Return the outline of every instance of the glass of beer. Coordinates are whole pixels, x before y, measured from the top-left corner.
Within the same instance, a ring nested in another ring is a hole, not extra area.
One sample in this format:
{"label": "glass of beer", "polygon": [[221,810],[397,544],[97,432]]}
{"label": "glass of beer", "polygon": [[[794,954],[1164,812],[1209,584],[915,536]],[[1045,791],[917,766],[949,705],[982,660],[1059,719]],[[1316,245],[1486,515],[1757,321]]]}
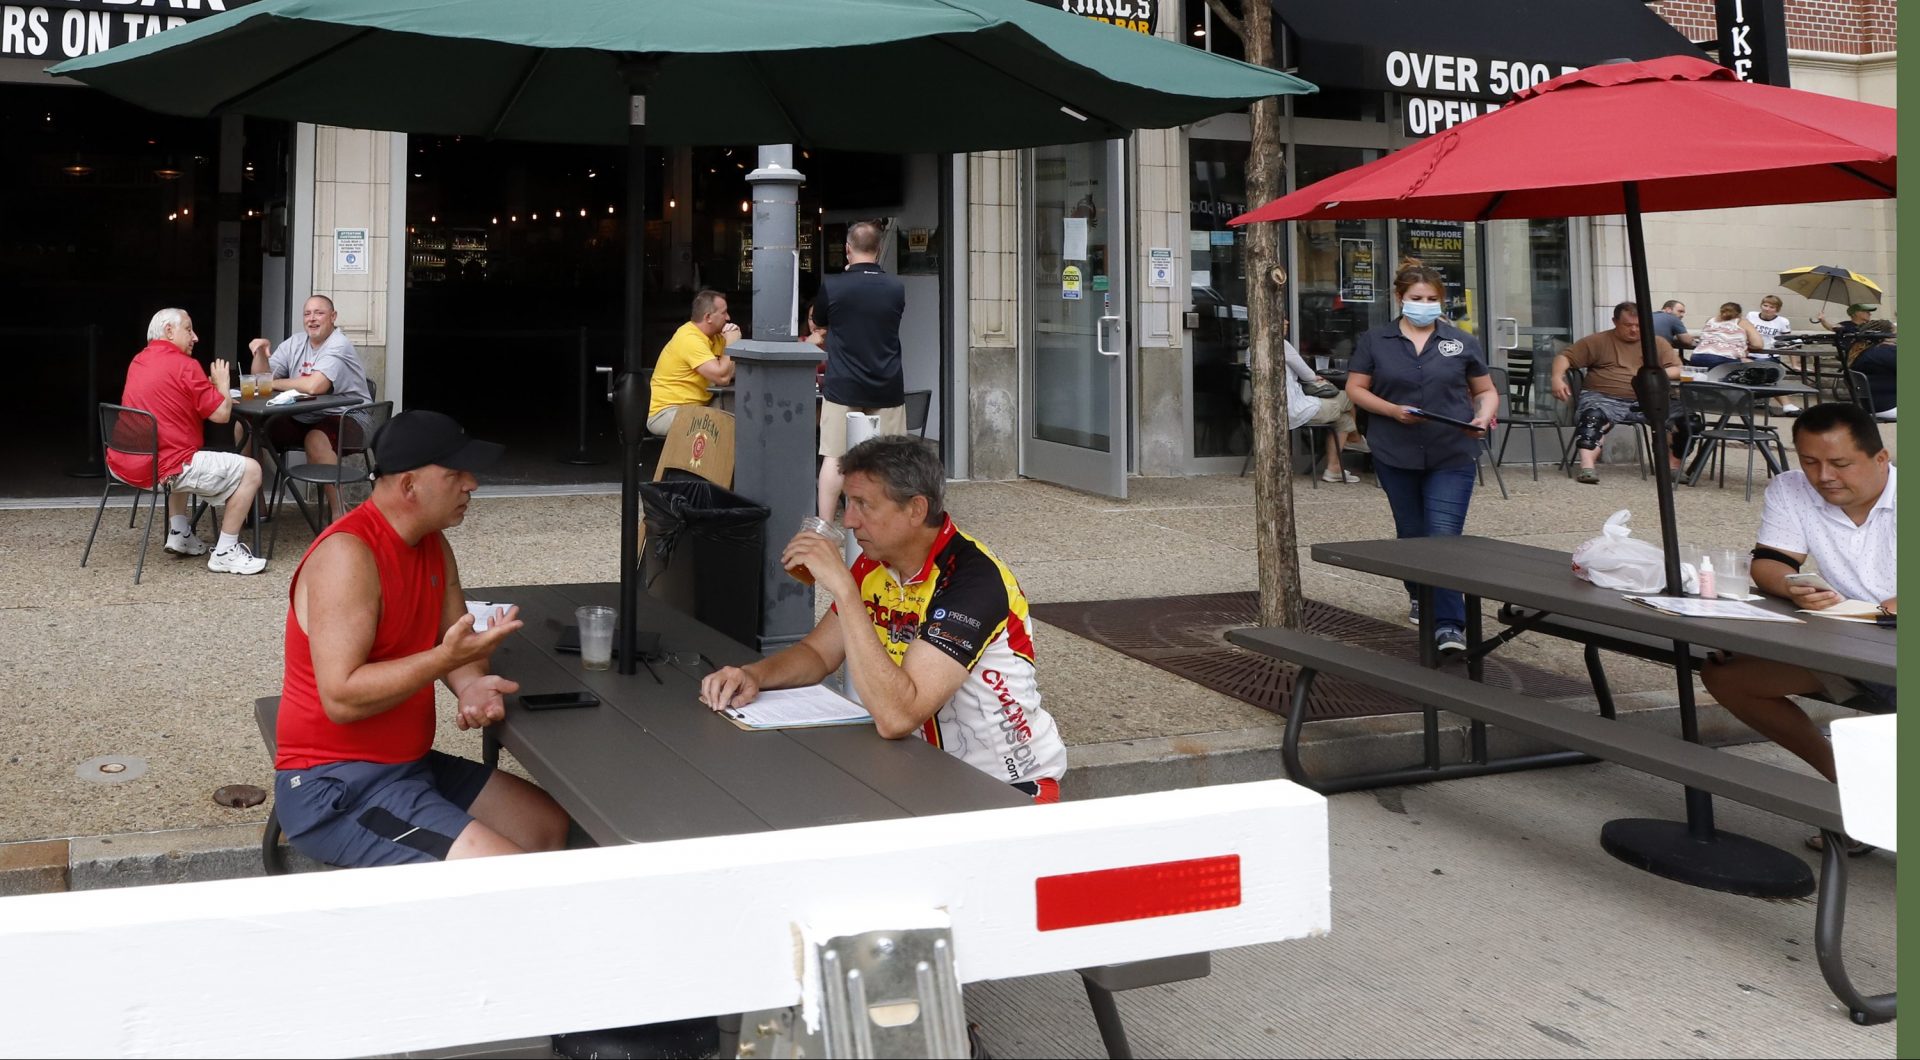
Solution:
{"label": "glass of beer", "polygon": [[[844,531],[828,520],[815,516],[806,516],[801,522],[800,531],[813,533],[840,546],[844,546],[845,536]],[[803,584],[811,586],[816,582],[812,574],[803,564],[786,567],[788,574]]]}

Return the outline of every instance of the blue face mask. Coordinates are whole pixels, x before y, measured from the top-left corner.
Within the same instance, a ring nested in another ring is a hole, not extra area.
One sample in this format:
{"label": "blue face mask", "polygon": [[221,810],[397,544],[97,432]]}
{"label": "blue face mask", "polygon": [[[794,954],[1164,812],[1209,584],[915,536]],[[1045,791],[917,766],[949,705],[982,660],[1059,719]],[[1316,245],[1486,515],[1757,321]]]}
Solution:
{"label": "blue face mask", "polygon": [[1437,321],[1442,316],[1442,306],[1435,302],[1402,301],[1402,316],[1416,327],[1425,327]]}

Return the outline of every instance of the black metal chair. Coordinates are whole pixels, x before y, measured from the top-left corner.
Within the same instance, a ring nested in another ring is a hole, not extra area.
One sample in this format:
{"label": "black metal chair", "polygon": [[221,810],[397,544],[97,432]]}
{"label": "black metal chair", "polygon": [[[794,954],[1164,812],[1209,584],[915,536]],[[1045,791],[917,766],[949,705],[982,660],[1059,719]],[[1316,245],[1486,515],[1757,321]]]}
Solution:
{"label": "black metal chair", "polygon": [[[143,575],[144,561],[152,535],[155,513],[164,501],[170,501],[171,486],[159,477],[157,419],[148,411],[101,401],[98,407],[103,461],[107,480],[80,566],[86,567],[111,492],[117,485],[134,491],[128,526],[132,528],[135,524],[143,495],[152,494],[136,570],[135,584],[139,584]],[[116,451],[149,462],[153,486],[140,486],[121,477],[104,458],[109,451]]]}
{"label": "black metal chair", "polygon": [[[1755,424],[1751,392],[1740,387],[1709,381],[1683,383],[1680,389],[1682,403],[1689,413],[1699,413],[1706,426],[1692,439],[1684,466],[1689,467],[1688,486],[1696,484],[1700,476],[1718,456],[1720,486],[1724,489],[1726,446],[1731,443],[1743,444],[1747,450],[1745,497],[1750,502],[1754,453],[1760,446],[1773,445],[1778,453],[1779,466],[1786,467],[1785,449],[1777,429],[1769,424]],[[1771,477],[1774,465],[1771,460],[1763,460]]]}
{"label": "black metal chair", "polygon": [[1536,438],[1536,431],[1541,427],[1552,428],[1556,437],[1555,453],[1566,450],[1566,437],[1558,417],[1541,416],[1532,412],[1530,400],[1524,404],[1518,392],[1512,388],[1508,368],[1490,366],[1489,370],[1496,388],[1502,396],[1502,411],[1498,419],[1505,429],[1494,462],[1496,469],[1503,463],[1508,440],[1513,429],[1524,429],[1528,432],[1530,451],[1533,455],[1532,466],[1532,480],[1538,481],[1539,451]]}
{"label": "black metal chair", "polygon": [[923,438],[929,416],[932,394],[931,390],[907,391],[904,398],[906,430]]}
{"label": "black metal chair", "polygon": [[[315,506],[326,504],[324,489],[330,486],[342,491],[349,485],[365,482],[372,478],[370,445],[372,437],[392,416],[393,403],[389,400],[344,409],[340,416],[336,464],[301,463],[285,469],[276,479],[274,501],[276,505],[283,485],[295,491],[306,485],[315,487]],[[267,557],[273,556],[281,520],[277,520],[268,541]],[[315,534],[325,527],[323,521],[314,520]],[[349,465],[349,461],[357,457],[361,465],[356,469]],[[342,495],[343,513],[347,502]],[[305,504],[296,499],[305,512]]]}

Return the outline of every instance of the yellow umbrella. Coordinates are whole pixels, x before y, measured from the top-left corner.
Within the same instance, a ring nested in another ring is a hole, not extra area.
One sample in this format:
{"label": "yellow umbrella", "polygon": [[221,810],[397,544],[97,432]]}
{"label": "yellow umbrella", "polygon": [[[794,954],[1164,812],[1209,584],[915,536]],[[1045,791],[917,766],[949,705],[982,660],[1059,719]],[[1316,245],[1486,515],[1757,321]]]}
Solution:
{"label": "yellow umbrella", "polygon": [[1823,265],[1798,267],[1781,272],[1779,278],[1780,285],[1811,300],[1819,300],[1825,303],[1840,302],[1845,304],[1862,303],[1878,303],[1883,295],[1881,288],[1872,280],[1852,270],[1840,267]]}

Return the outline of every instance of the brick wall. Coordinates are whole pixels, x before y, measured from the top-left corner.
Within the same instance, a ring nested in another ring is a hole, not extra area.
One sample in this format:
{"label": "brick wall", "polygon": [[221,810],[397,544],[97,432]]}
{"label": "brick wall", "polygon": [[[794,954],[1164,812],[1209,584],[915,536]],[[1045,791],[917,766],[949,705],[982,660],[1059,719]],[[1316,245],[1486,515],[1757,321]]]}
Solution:
{"label": "brick wall", "polygon": [[[1897,47],[1897,0],[1784,0],[1790,48],[1853,55],[1895,51]],[[1717,34],[1714,0],[1661,0],[1651,6],[1669,22],[1695,41],[1712,40]]]}

